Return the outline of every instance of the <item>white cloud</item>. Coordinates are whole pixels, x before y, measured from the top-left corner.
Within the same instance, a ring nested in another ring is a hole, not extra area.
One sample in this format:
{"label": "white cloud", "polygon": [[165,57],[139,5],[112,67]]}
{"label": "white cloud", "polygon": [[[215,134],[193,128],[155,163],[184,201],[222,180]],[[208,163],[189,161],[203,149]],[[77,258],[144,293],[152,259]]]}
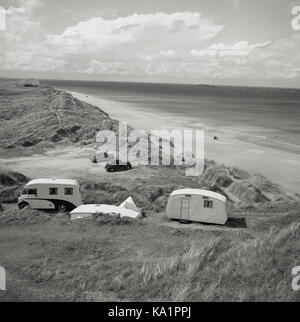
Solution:
{"label": "white cloud", "polygon": [[33,0],[28,2],[21,1],[22,4],[24,2],[24,6],[18,7],[9,7],[6,11],[6,17],[7,23],[6,30],[3,34],[7,46],[17,46],[26,44],[26,42],[34,43],[36,39],[36,36],[40,27],[39,23],[34,21],[33,18],[34,9],[35,9]]}
{"label": "white cloud", "polygon": [[194,49],[189,53],[194,60],[196,64],[210,64],[211,68],[210,71],[211,77],[218,78],[225,78],[264,79],[287,79],[295,78],[300,76],[299,68],[300,60],[300,34],[293,34],[292,36],[272,41],[254,44],[250,44],[246,41],[240,41],[233,44],[226,44],[222,43],[214,44],[205,49],[198,50]]}
{"label": "white cloud", "polygon": [[229,43],[222,42],[203,47],[207,42],[212,43],[214,37],[220,34],[224,26],[198,13],[190,12],[138,14],[134,14],[123,17],[112,17],[108,18],[96,17],[78,23],[65,29],[61,34],[47,34],[40,23],[35,20],[36,10],[42,2],[35,0],[21,0],[18,7],[8,7],[7,20],[7,31],[1,35],[0,48],[1,70],[15,70],[66,73],[82,73],[104,75],[125,75],[143,78],[149,76],[166,77],[179,79],[188,77],[199,80],[203,78],[228,78],[261,79],[296,78],[300,76],[300,33],[294,33],[287,37],[269,42],[250,43],[246,40]]}
{"label": "white cloud", "polygon": [[240,0],[232,0],[233,4],[234,4],[235,8],[238,8],[240,4]]}
{"label": "white cloud", "polygon": [[152,54],[146,55],[142,55],[141,58],[147,61],[159,58],[164,58],[162,57],[168,58],[172,57],[176,55],[176,52],[172,49],[168,49],[170,50],[163,50]]}
{"label": "white cloud", "polygon": [[[203,41],[215,36],[223,29],[222,25],[216,24],[213,20],[202,17],[201,13],[179,12],[170,14],[161,12],[148,14],[134,14],[124,17],[105,19],[101,17],[95,17],[69,27],[60,34],[45,34],[39,23],[34,21],[33,17],[35,0],[27,7],[10,8],[9,23],[11,27],[4,35],[6,58],[1,68],[6,69],[36,70],[43,71],[57,67],[59,72],[68,71],[81,71],[91,73],[107,73],[111,71],[114,75],[118,69],[124,73],[142,70],[139,61],[156,59],[157,63],[161,60],[169,59],[176,55],[177,51],[190,51],[194,45],[200,45]],[[45,64],[52,61],[52,68]],[[126,65],[131,66],[129,72]],[[122,66],[121,62],[127,64]]]}
{"label": "white cloud", "polygon": [[148,50],[153,48],[162,50],[169,45],[174,45],[178,47],[191,46],[193,42],[198,44],[205,40],[216,36],[223,28],[223,26],[216,24],[209,19],[203,18],[200,13],[180,12],[169,14],[161,12],[149,14],[135,14],[124,17],[120,17],[113,19],[104,19],[101,17],[97,17],[81,22],[74,26],[68,27],[61,35],[49,35],[47,38],[47,44],[55,46],[60,46],[62,50],[67,53],[89,53],[97,51],[106,50],[117,46],[135,44],[135,49]]}
{"label": "white cloud", "polygon": [[192,56],[198,56],[203,57],[207,56],[211,57],[215,57],[220,56],[218,57],[229,56],[247,56],[251,53],[250,52],[258,48],[262,48],[266,46],[270,45],[271,42],[267,42],[249,45],[248,41],[240,41],[230,45],[227,45],[223,43],[219,43],[210,45],[207,49],[201,50],[194,49],[190,52]]}
{"label": "white cloud", "polygon": [[121,74],[120,73],[123,68],[124,70],[124,63],[120,62],[102,62],[98,60],[93,59],[88,65],[89,66],[85,69],[80,68],[76,71],[82,73],[94,74],[111,75]]}

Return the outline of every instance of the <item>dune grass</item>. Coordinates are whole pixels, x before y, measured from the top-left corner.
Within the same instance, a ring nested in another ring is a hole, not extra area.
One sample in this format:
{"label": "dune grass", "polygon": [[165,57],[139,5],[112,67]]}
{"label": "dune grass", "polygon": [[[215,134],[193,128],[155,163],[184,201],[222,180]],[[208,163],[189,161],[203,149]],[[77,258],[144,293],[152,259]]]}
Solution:
{"label": "dune grass", "polygon": [[[300,301],[300,293],[292,290],[291,283],[293,277],[291,273],[293,267],[299,265],[300,243],[300,225],[299,220],[277,227],[273,226],[268,232],[251,233],[240,230],[224,232],[186,231],[174,234],[174,229],[138,222],[125,225],[115,222],[99,226],[93,221],[73,223],[55,218],[42,224],[37,222],[32,226],[27,226],[28,233],[24,232],[23,223],[17,233],[17,226],[5,227],[14,230],[15,239],[7,240],[4,234],[1,238],[3,262],[10,273],[9,293],[0,299],[23,300],[110,301],[295,301]],[[8,247],[14,256],[10,257],[5,247]]]}
{"label": "dune grass", "polygon": [[[213,238],[204,248],[198,249],[193,246],[182,255],[178,255],[162,258],[156,262],[145,262],[140,269],[125,282],[125,287],[130,299],[135,300],[144,299],[158,301],[168,300],[173,301],[300,301],[300,294],[291,289],[292,268],[299,263],[300,246],[299,242],[300,232],[300,224],[294,223],[282,229],[272,229],[266,237],[253,239],[245,241],[240,237],[234,242],[221,237]],[[124,277],[120,279],[124,284]]]}

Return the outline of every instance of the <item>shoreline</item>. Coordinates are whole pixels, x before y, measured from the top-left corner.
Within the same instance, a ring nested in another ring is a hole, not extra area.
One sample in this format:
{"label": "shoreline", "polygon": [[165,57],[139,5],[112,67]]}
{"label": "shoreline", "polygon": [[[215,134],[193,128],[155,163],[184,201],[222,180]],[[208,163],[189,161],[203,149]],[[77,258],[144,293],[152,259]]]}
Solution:
{"label": "shoreline", "polygon": [[[191,129],[202,128],[205,132],[205,158],[229,166],[240,168],[252,173],[259,173],[265,176],[272,181],[279,184],[292,193],[300,193],[300,160],[298,152],[298,146],[277,144],[276,142],[268,141],[264,138],[263,129],[255,127],[233,126],[228,126],[222,127],[213,120],[203,120],[203,123],[192,121],[187,117],[183,118],[175,114],[166,115],[166,113],[159,114],[154,112],[147,111],[143,108],[139,109],[127,103],[123,103],[112,101],[93,95],[57,88],[69,93],[78,99],[93,105],[108,113],[110,117],[119,121],[124,121],[136,129],[150,130],[169,129]],[[220,137],[219,141],[212,140],[214,135]],[[256,142],[253,138],[257,138]]]}
{"label": "shoreline", "polygon": [[[155,110],[151,112],[144,108],[139,109],[135,106],[130,104],[101,98],[100,96],[92,95],[87,95],[81,92],[73,91],[67,91],[76,98],[94,105],[106,112],[113,118],[119,121],[125,121],[130,125],[137,129],[149,130],[153,129],[153,122],[149,122],[145,121],[146,116],[155,121],[156,130],[163,126],[163,129],[173,128],[188,129],[203,129],[208,132],[212,131],[231,134],[236,139],[241,141],[272,148],[293,154],[300,155],[300,145],[283,141],[283,138],[279,139],[275,138],[277,133],[275,130],[267,129],[267,130],[257,126],[239,126],[233,125],[227,122],[221,123],[215,120],[202,118],[203,122],[195,122],[194,118],[180,116],[180,118],[174,113],[167,113],[163,112],[158,115]],[[124,112],[125,107],[130,108]],[[174,118],[170,121],[170,115]],[[111,109],[107,108],[106,106],[113,108]],[[127,122],[129,117],[130,122]]]}

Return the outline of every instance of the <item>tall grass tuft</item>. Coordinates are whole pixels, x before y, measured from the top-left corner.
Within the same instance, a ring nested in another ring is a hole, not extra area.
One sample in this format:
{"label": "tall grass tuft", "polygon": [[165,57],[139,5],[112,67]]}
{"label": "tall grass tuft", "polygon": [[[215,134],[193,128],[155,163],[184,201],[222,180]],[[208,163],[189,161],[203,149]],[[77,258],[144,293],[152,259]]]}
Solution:
{"label": "tall grass tuft", "polygon": [[193,245],[182,255],[163,258],[154,263],[145,262],[134,276],[123,282],[132,301],[141,299],[161,301],[165,300],[176,301],[295,301],[300,299],[300,293],[292,290],[291,285],[292,276],[291,271],[293,267],[300,264],[300,245],[299,241],[300,233],[300,224],[293,224],[282,229],[271,229],[266,237],[234,242],[221,237],[214,238],[205,247],[197,248]]}

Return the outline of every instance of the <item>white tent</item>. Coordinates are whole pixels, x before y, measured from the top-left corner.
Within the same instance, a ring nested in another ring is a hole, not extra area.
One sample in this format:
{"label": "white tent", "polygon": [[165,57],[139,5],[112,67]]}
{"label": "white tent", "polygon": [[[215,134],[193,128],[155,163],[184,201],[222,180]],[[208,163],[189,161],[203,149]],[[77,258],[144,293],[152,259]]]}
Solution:
{"label": "white tent", "polygon": [[123,207],[110,205],[102,204],[89,204],[87,205],[82,205],[76,208],[72,211],[70,212],[72,220],[76,219],[80,219],[90,217],[95,214],[100,213],[114,215],[120,215],[121,217],[125,217],[136,218],[140,215],[140,211],[136,211],[129,209]]}
{"label": "white tent", "polygon": [[139,212],[137,213],[141,214],[141,210],[137,207],[133,200],[131,196],[129,197],[123,202],[119,205],[119,207],[131,210],[135,212]]}

